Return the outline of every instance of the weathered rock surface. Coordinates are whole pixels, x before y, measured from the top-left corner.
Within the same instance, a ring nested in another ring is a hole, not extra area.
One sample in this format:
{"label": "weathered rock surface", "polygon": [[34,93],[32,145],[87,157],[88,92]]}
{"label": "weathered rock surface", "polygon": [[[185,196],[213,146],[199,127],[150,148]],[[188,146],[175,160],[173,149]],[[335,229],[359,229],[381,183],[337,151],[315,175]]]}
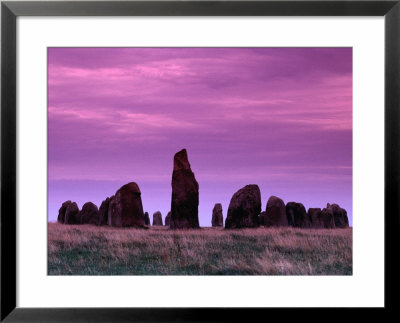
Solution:
{"label": "weathered rock surface", "polygon": [[195,228],[199,228],[198,210],[199,200],[199,186],[191,169],[188,159],[186,149],[184,149],[175,154],[174,159],[174,165],[172,177],[172,188],[171,213],[170,228],[175,229]]}
{"label": "weathered rock surface", "polygon": [[68,206],[69,205],[73,203],[69,200],[63,203],[59,210],[57,220],[58,223],[64,224],[65,217],[65,213]]}
{"label": "weathered rock surface", "polygon": [[145,225],[150,225],[150,220],[149,213],[147,212],[144,213],[145,219]]}
{"label": "weathered rock surface", "polygon": [[285,204],[281,198],[275,196],[271,196],[268,200],[266,207],[266,212],[264,221],[264,225],[270,227],[268,226],[272,226],[281,227],[288,226],[288,220],[287,220]]}
{"label": "weathered rock surface", "polygon": [[266,218],[266,213],[267,212],[263,211],[259,214],[258,219],[260,227],[261,226],[265,226]]}
{"label": "weathered rock surface", "polygon": [[103,200],[100,206],[99,211],[99,219],[98,224],[99,226],[106,225],[107,225],[108,221],[108,212],[110,200],[111,198],[108,197],[104,200]]}
{"label": "weathered rock surface", "polygon": [[165,226],[169,226],[168,227],[170,226],[171,214],[171,213],[170,210],[165,218]]}
{"label": "weathered rock surface", "polygon": [[79,211],[79,209],[76,203],[74,201],[67,206],[65,213],[64,224],[80,224]]}
{"label": "weathered rock surface", "polygon": [[144,227],[145,223],[145,217],[144,215],[141,197],[141,192],[138,185],[132,182],[122,186],[110,200],[108,214],[108,225],[115,227]]}
{"label": "weathered rock surface", "polygon": [[324,224],[321,217],[321,209],[319,208],[309,208],[308,211],[308,216],[311,221],[312,227],[315,228],[324,228]]}
{"label": "weathered rock surface", "polygon": [[99,211],[97,207],[94,203],[90,202],[86,202],[83,206],[79,214],[79,216],[81,224],[89,224],[98,225],[99,219]]}
{"label": "weathered rock surface", "polygon": [[338,204],[329,204],[328,202],[327,207],[328,208],[332,209],[335,226],[337,228],[345,228],[349,227],[349,224],[347,215],[347,211],[339,206]]}
{"label": "weathered rock surface", "polygon": [[306,211],[304,206],[302,203],[290,202],[286,204],[286,212],[288,224],[291,226],[303,228],[307,228],[311,227],[311,222]]}
{"label": "weathered rock surface", "polygon": [[160,211],[158,211],[153,214],[153,221],[152,225],[155,226],[163,226],[162,215]]}
{"label": "weathered rock surface", "polygon": [[236,228],[251,228],[259,226],[258,220],[258,216],[261,210],[261,194],[258,185],[247,185],[235,193],[232,197],[229,205],[227,217],[225,223],[225,228],[229,229]]}
{"label": "weathered rock surface", "polygon": [[216,203],[212,211],[212,227],[219,227],[223,226],[223,213],[222,206],[220,203]]}
{"label": "weathered rock surface", "polygon": [[333,212],[331,208],[323,208],[321,212],[321,221],[323,224],[323,228],[335,228],[334,218],[333,216]]}

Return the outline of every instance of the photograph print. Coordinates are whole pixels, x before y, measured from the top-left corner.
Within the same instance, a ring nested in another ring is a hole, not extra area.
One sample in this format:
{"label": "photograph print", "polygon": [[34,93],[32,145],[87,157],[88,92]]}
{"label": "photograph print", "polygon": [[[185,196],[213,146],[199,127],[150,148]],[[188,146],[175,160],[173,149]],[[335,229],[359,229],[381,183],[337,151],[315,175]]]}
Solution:
{"label": "photograph print", "polygon": [[130,48],[102,47],[48,47],[47,51],[48,75],[48,275],[352,275],[353,218],[352,200],[352,47],[346,47],[153,47]]}

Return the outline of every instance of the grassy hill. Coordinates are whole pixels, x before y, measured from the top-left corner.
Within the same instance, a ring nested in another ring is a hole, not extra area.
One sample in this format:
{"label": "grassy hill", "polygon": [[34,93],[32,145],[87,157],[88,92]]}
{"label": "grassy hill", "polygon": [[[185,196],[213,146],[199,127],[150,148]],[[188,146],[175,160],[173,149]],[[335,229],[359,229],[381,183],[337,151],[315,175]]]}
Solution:
{"label": "grassy hill", "polygon": [[147,230],[128,228],[99,227],[88,225],[63,225],[56,223],[48,223],[48,275],[55,275],[352,275],[352,228],[344,229],[318,229],[268,228],[233,230],[225,230],[221,228],[204,228],[197,230],[174,231],[164,227],[151,227]]}

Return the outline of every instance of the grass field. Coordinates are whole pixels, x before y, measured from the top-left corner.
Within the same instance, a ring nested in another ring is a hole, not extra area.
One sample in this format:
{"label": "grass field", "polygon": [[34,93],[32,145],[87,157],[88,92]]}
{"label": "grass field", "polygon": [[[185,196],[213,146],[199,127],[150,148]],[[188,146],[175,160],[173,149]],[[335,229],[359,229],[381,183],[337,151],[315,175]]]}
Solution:
{"label": "grass field", "polygon": [[48,275],[55,275],[352,275],[352,229],[322,229],[266,228],[234,230],[225,230],[221,228],[203,228],[199,230],[172,231],[164,227],[151,227],[147,230],[127,228],[98,227],[89,225],[63,225],[55,223],[48,223]]}

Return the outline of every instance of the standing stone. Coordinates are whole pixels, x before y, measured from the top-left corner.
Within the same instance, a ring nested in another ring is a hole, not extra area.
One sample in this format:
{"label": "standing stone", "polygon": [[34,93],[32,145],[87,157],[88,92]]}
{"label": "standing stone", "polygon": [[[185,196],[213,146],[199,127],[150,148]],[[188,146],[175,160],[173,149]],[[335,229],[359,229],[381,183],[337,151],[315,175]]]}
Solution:
{"label": "standing stone", "polygon": [[314,228],[324,228],[324,224],[323,221],[321,217],[321,209],[319,208],[309,208],[308,211],[308,215],[311,221],[313,229]]}
{"label": "standing stone", "polygon": [[195,228],[199,228],[198,210],[199,200],[199,186],[191,169],[188,159],[186,149],[184,149],[175,154],[172,178],[172,188],[171,211],[171,217],[170,228],[175,229]]}
{"label": "standing stone", "polygon": [[227,217],[225,223],[225,228],[229,229],[234,228],[251,228],[259,226],[258,220],[258,216],[261,210],[261,197],[260,190],[258,185],[247,185],[235,193],[232,197],[228,208],[228,212]]}
{"label": "standing stone", "polygon": [[108,213],[109,205],[111,198],[108,197],[104,200],[103,200],[100,206],[99,211],[99,219],[98,224],[99,226],[106,225],[108,222]]}
{"label": "standing stone", "polygon": [[150,220],[149,213],[147,212],[144,213],[145,219],[145,225],[150,225]]}
{"label": "standing stone", "polygon": [[306,211],[304,206],[302,203],[290,202],[286,204],[286,212],[288,224],[291,226],[302,228],[307,228],[311,227],[311,222]]}
{"label": "standing stone", "polygon": [[65,213],[68,206],[69,205],[72,203],[70,200],[63,202],[59,210],[57,220],[58,223],[64,224],[65,218]]}
{"label": "standing stone", "polygon": [[334,218],[333,216],[333,212],[331,208],[323,208],[321,212],[321,221],[323,224],[323,228],[335,228]]}
{"label": "standing stone", "polygon": [[268,200],[266,208],[266,213],[264,223],[265,226],[272,226],[281,227],[288,226],[288,223],[286,213],[285,205],[283,201],[283,200],[278,197],[274,196],[271,196]]}
{"label": "standing stone", "polygon": [[108,225],[115,227],[144,227],[145,222],[145,218],[144,216],[140,190],[137,184],[132,182],[122,186],[110,200],[108,214]]}
{"label": "standing stone", "polygon": [[158,211],[153,214],[153,221],[152,225],[155,226],[163,226],[162,217],[162,215],[160,211]]}
{"label": "standing stone", "polygon": [[76,203],[74,202],[73,202],[69,204],[66,209],[65,214],[64,224],[80,224],[79,211],[79,209]]}
{"label": "standing stone", "polygon": [[222,206],[220,203],[216,203],[212,211],[212,227],[219,227],[223,226],[223,213]]}
{"label": "standing stone", "polygon": [[337,228],[345,228],[349,227],[349,224],[347,215],[347,211],[339,206],[338,204],[329,204],[328,202],[327,207],[328,209],[329,207],[332,211],[336,229]]}
{"label": "standing stone", "polygon": [[165,218],[165,226],[169,226],[168,227],[170,226],[171,214],[171,213],[170,210]]}
{"label": "standing stone", "polygon": [[266,220],[266,213],[267,212],[263,211],[259,214],[258,221],[259,219],[259,225],[261,226],[265,226]]}
{"label": "standing stone", "polygon": [[79,214],[80,222],[82,224],[89,224],[98,225],[99,221],[99,211],[96,205],[91,202],[86,202],[83,206]]}
{"label": "standing stone", "polygon": [[343,211],[344,224],[347,229],[349,226],[349,222],[347,214],[347,211],[344,209],[342,209]]}

